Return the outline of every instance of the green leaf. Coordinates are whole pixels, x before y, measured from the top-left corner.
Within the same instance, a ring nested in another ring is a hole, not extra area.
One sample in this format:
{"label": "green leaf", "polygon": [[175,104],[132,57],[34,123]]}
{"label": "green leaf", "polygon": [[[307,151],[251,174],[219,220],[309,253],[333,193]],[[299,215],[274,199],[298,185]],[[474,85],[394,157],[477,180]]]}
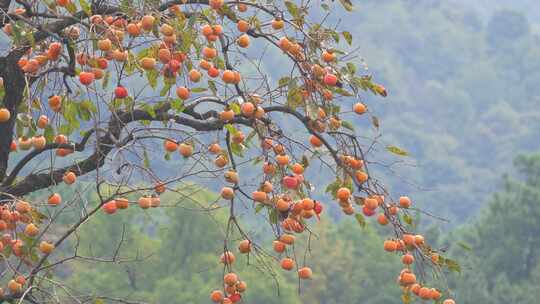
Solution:
{"label": "green leaf", "polygon": [[461,273],[461,267],[456,261],[449,259],[446,258],[444,261],[449,270],[459,273]]}
{"label": "green leaf", "polygon": [[353,124],[350,123],[350,122],[343,120],[342,119],[341,125],[342,127],[354,132],[355,130]]}
{"label": "green leaf", "polygon": [[289,13],[295,18],[296,18],[299,16],[299,12],[298,8],[296,4],[290,1],[285,1],[285,5]]}
{"label": "green leaf", "polygon": [[269,220],[271,224],[277,224],[278,217],[277,210],[275,209],[270,209],[269,214]]}
{"label": "green leaf", "polygon": [[240,156],[238,157],[242,157],[244,156],[243,153],[244,148],[242,144],[234,143],[232,143],[231,146],[231,152],[235,155]]}
{"label": "green leaf", "polygon": [[335,88],[335,92],[339,94],[340,95],[345,96],[349,96],[347,97],[353,96],[353,94],[341,88],[337,87]]}
{"label": "green leaf", "polygon": [[215,82],[216,81],[208,80],[208,84],[209,88],[213,95],[216,95],[217,93],[217,88]]}
{"label": "green leaf", "polygon": [[345,39],[350,46],[352,43],[352,34],[350,32],[346,31],[342,32],[342,34]]}
{"label": "green leaf", "polygon": [[340,0],[340,1],[342,5],[346,11],[352,11],[353,9],[353,5],[351,1],[352,0]]}
{"label": "green leaf", "polygon": [[347,70],[348,70],[350,74],[354,75],[356,73],[357,69],[354,63],[349,62],[345,65],[347,66]]}
{"label": "green leaf", "polygon": [[68,12],[72,14],[75,14],[77,11],[77,7],[74,2],[69,2],[67,6],[65,7]]}
{"label": "green leaf", "polygon": [[237,132],[238,134],[238,132],[235,127],[231,124],[225,124],[224,127],[228,131],[229,131],[231,135],[235,135]]}
{"label": "green leaf", "polygon": [[171,82],[167,81],[166,81],[164,86],[161,90],[160,92],[160,96],[165,96],[169,91],[172,85]]}
{"label": "green leaf", "polygon": [[241,109],[238,103],[234,102],[229,104],[229,108],[237,115],[241,114]]}
{"label": "green leaf", "polygon": [[373,126],[377,129],[379,129],[380,125],[379,120],[376,116],[372,116],[371,118]]}
{"label": "green leaf", "polygon": [[85,0],[79,0],[82,10],[89,16],[93,15],[92,14],[91,7],[87,1]]}
{"label": "green leaf", "polygon": [[255,208],[255,214],[259,213],[265,206],[262,204],[257,204]]}
{"label": "green leaf", "polygon": [[396,146],[390,145],[386,147],[386,151],[387,150],[392,153],[401,156],[409,156],[409,153],[406,151]]}
{"label": "green leaf", "polygon": [[340,38],[339,34],[335,31],[331,30],[327,30],[326,32],[331,35],[335,42],[339,44]]}
{"label": "green leaf", "polygon": [[200,87],[195,87],[197,88],[192,88],[191,91],[193,93],[200,93],[204,92],[208,90],[208,88]]}
{"label": "green leaf", "polygon": [[47,125],[44,131],[44,137],[46,138],[47,142],[52,142],[54,139],[54,130],[52,126],[51,125]]}
{"label": "green leaf", "polygon": [[144,104],[143,106],[142,104],[142,109],[149,114],[152,118],[156,118],[156,114],[155,110],[153,106],[149,104]]}
{"label": "green leaf", "polygon": [[153,69],[146,71],[146,77],[148,81],[148,82],[153,89],[155,89],[157,85],[157,79],[159,75],[159,73],[157,70]]}
{"label": "green leaf", "polygon": [[278,84],[281,88],[281,86],[285,86],[288,85],[291,80],[291,78],[289,77],[283,77],[279,79]]}
{"label": "green leaf", "polygon": [[473,249],[470,247],[471,246],[463,242],[459,241],[456,243],[465,250],[467,251],[471,251]]}
{"label": "green leaf", "polygon": [[178,112],[183,112],[184,108],[185,109],[183,100],[179,99],[175,99],[170,102],[171,106],[172,109]]}
{"label": "green leaf", "polygon": [[413,219],[410,215],[406,214],[404,214],[403,217],[403,221],[409,225],[411,225],[412,227],[413,223]]}
{"label": "green leaf", "polygon": [[365,228],[366,226],[366,222],[365,218],[362,214],[358,213],[356,213],[355,216],[356,219],[359,224],[362,228]]}
{"label": "green leaf", "polygon": [[287,106],[293,109],[295,109],[301,105],[302,103],[302,96],[301,89],[298,87],[291,89],[288,91],[287,98]]}
{"label": "green leaf", "polygon": [[143,150],[143,164],[145,168],[149,168],[150,166],[150,162],[149,157],[146,150],[147,149]]}

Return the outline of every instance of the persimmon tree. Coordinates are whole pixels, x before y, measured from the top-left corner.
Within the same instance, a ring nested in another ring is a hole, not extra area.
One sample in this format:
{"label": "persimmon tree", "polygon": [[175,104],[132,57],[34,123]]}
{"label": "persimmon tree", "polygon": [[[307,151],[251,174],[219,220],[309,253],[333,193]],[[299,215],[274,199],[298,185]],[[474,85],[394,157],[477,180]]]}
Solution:
{"label": "persimmon tree", "polygon": [[[437,252],[410,226],[411,210],[417,210],[407,196],[393,197],[380,181],[370,175],[369,164],[374,163],[376,138],[359,137],[354,130],[355,120],[369,120],[378,129],[378,120],[363,102],[368,94],[386,97],[387,91],[356,66],[351,33],[334,29],[331,19],[353,9],[351,1],[257,1],[191,0],[173,1],[1,0],[1,21],[7,46],[0,59],[1,92],[0,119],[0,225],[4,288],[2,300],[37,303],[57,301],[48,289],[63,284],[50,277],[54,270],[79,257],[74,247],[72,256],[57,258],[54,250],[76,235],[78,228],[100,211],[112,215],[127,208],[139,208],[148,213],[161,206],[160,195],[188,182],[222,184],[219,201],[201,203],[201,210],[227,209],[229,214],[221,256],[215,259],[223,264],[223,285],[209,292],[211,301],[218,303],[237,303],[248,286],[235,271],[235,261],[243,255],[269,257],[278,269],[297,272],[300,281],[312,277],[308,252],[316,241],[311,228],[332,204],[338,205],[345,215],[353,215],[363,225],[366,217],[375,216],[378,223],[388,227],[389,238],[380,247],[401,257],[405,268],[396,271],[405,302],[411,302],[414,294],[422,299],[454,304],[448,289],[430,287],[431,273],[437,278],[457,265]],[[246,232],[238,213],[266,213],[267,225],[272,228],[275,239],[271,244],[258,243]],[[59,183],[77,187],[80,177],[96,191],[100,200],[86,203],[77,197],[67,198],[54,191]],[[336,202],[315,200],[315,185],[326,189]],[[306,238],[310,244],[304,254],[295,254],[295,239]],[[64,215],[76,213],[78,218],[67,225],[59,223]],[[32,193],[49,193],[46,199],[31,199]],[[387,149],[396,154],[407,153],[393,145]],[[75,302],[78,297],[61,288]],[[168,163],[182,164],[171,168]]]}

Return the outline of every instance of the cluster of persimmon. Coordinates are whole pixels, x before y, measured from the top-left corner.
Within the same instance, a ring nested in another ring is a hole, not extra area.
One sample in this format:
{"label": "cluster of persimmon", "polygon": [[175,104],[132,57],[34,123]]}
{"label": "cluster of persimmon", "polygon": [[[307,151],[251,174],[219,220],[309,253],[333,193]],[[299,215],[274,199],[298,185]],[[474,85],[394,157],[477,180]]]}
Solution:
{"label": "cluster of persimmon", "polygon": [[[215,290],[210,293],[210,298],[213,302],[217,303],[228,304],[240,302],[242,297],[241,294],[247,290],[247,282],[240,280],[239,275],[233,272],[229,272],[223,276],[223,280],[224,292],[220,290]],[[220,258],[221,263],[225,264],[231,267],[235,261],[235,257],[233,253],[229,251],[225,251]],[[247,240],[240,243],[239,251],[243,253],[249,253],[251,249],[251,243]]]}
{"label": "cluster of persimmon", "polygon": [[[319,217],[324,208],[321,202],[302,196],[299,190],[304,182],[304,166],[299,163],[290,164],[290,160],[282,144],[276,143],[270,138],[264,138],[261,142],[261,147],[266,154],[271,151],[275,154],[272,161],[268,155],[268,161],[263,164],[263,171],[265,178],[257,190],[252,192],[251,197],[254,203],[274,209],[279,215],[280,223],[283,233],[271,244],[275,253],[285,256],[277,259],[281,268],[287,271],[297,268],[297,274],[300,279],[309,279],[312,275],[312,269],[306,266],[298,268],[295,259],[291,258],[292,252],[288,251],[288,247],[293,245],[296,239],[295,233],[299,234],[305,231],[307,220],[314,217]],[[224,180],[236,186],[239,181],[238,173],[233,170],[227,170],[224,174]],[[221,197],[226,200],[231,200],[235,198],[235,187],[224,186],[221,191]],[[239,252],[245,254],[251,252],[251,240],[245,239],[240,242],[238,248]],[[222,262],[229,265],[235,261],[233,252],[227,251],[221,257]],[[222,298],[222,291],[213,291],[210,298],[216,302],[228,303],[226,298]],[[217,153],[222,149],[215,143],[209,146],[209,151]],[[272,181],[279,180],[279,187],[274,187]],[[233,297],[232,302],[238,297]]]}
{"label": "cluster of persimmon", "polygon": [[[89,17],[89,37],[96,42],[91,46],[76,51],[73,59],[78,66],[78,82],[85,88],[106,77],[114,65],[129,65],[149,75],[161,75],[170,83],[176,84],[177,76],[186,75],[186,84],[176,86],[174,90],[178,98],[188,100],[194,91],[192,85],[201,82],[204,77],[234,86],[239,92],[243,76],[230,65],[225,53],[233,43],[240,48],[250,48],[251,38],[261,36],[269,26],[273,32],[267,38],[280,48],[284,55],[294,60],[301,73],[300,93],[307,113],[307,103],[318,111],[305,122],[310,134],[308,141],[314,149],[318,149],[330,145],[322,136],[328,129],[337,130],[343,125],[338,113],[332,110],[331,103],[347,81],[339,65],[338,52],[322,43],[317,48],[317,56],[311,57],[313,53],[308,44],[287,35],[285,28],[288,21],[276,16],[270,22],[255,25],[252,18],[228,18],[235,23],[232,40],[225,36],[223,25],[218,23],[222,18],[207,18],[196,28],[199,34],[195,55],[190,53],[192,46],[186,50],[180,37],[183,24],[174,18],[186,19],[179,5],[170,5],[167,12],[130,16],[94,15]],[[291,256],[296,237],[305,231],[311,218],[320,218],[324,205],[305,194],[309,192],[304,176],[305,166],[296,160],[280,141],[280,136],[259,135],[264,163],[262,167],[263,180],[250,196],[255,206],[269,209],[276,213],[280,233],[271,244],[281,268],[286,271],[296,269],[299,279],[311,279],[312,269],[301,265]],[[427,249],[423,236],[404,232],[401,238],[384,241],[384,250],[399,253],[406,268],[399,275],[398,282],[406,292],[411,292],[426,300],[440,300],[443,294],[437,289],[419,285],[412,270],[416,255],[429,252],[433,264],[438,265],[438,254]],[[382,225],[399,222],[398,215],[401,209],[409,209],[412,203],[408,197],[400,197],[398,203],[388,202],[384,195],[376,194],[360,197],[354,195],[352,186],[339,185],[334,194],[345,215],[356,214],[355,205],[359,206],[363,215],[370,217],[377,214],[377,222]],[[40,232],[31,215],[32,205],[18,200],[13,207],[3,206],[0,212],[0,231],[10,231],[1,238],[0,246],[10,246],[14,255],[23,254],[23,240],[12,238],[19,222],[25,225],[24,232],[29,238],[39,236]],[[17,65],[29,76],[36,76],[57,64],[63,58],[64,44],[53,42],[29,49]],[[231,251],[226,250],[219,258],[229,272],[223,277],[223,290],[212,291],[209,298],[216,303],[227,304],[240,302],[247,285],[232,268],[236,258]],[[233,122],[237,116],[250,119],[255,125],[265,117],[264,100],[255,94],[239,94],[243,97],[238,106],[227,104],[217,112],[217,118],[225,124]],[[223,187],[220,194],[224,200],[233,200],[239,188],[239,175],[236,170],[228,169],[230,151],[221,148],[219,142],[212,142],[206,150],[214,156],[214,165],[223,170],[224,180],[230,184]],[[107,214],[113,214],[134,204],[144,209],[160,206],[160,194],[166,190],[166,185],[159,183],[154,186],[154,193],[142,196],[135,202],[119,197],[103,203],[100,209]],[[358,186],[366,186],[370,178],[364,159],[343,152],[336,161],[344,174]],[[178,153],[186,159],[195,155],[195,141],[179,141],[169,138],[164,140],[163,146],[166,153]],[[48,141],[41,134],[29,138],[21,137],[10,146],[12,150],[44,149]],[[63,113],[65,99],[57,94],[48,98],[49,109],[54,113]],[[113,92],[113,98],[120,100],[128,98],[131,92],[119,82]],[[70,26],[64,30],[63,35],[75,42],[82,36],[78,26]],[[8,283],[9,291],[19,292],[26,282],[18,276]],[[245,140],[244,132],[235,129],[230,135],[231,143],[241,145]],[[224,0],[210,0],[207,4],[219,15],[223,16]],[[238,246],[240,254],[249,254],[252,250],[251,240],[243,239]],[[63,182],[69,186],[77,181],[77,173],[67,170],[63,176]],[[35,122],[37,128],[46,129],[50,123],[47,115],[40,115]],[[363,102],[352,104],[352,112],[361,115],[369,111]],[[13,118],[9,110],[0,106],[0,124]],[[38,248],[45,254],[51,253],[55,245],[42,241]],[[55,207],[63,200],[57,192],[48,198],[48,204]],[[66,156],[74,152],[74,147],[56,149],[56,156]],[[58,133],[54,139],[55,144],[69,144],[67,136]],[[151,46],[137,55],[133,54],[136,45],[142,46],[150,41]],[[386,89],[376,83],[371,89],[380,95],[386,96]],[[235,8],[241,13],[246,12],[249,5],[239,2]],[[56,0],[57,6],[67,8],[71,0]],[[15,35],[12,26],[9,22],[3,29],[6,34]],[[455,304],[453,300],[447,299],[443,304]],[[25,9],[17,9],[14,13],[23,14]],[[293,29],[297,24],[291,23]]]}
{"label": "cluster of persimmon", "polygon": [[[38,226],[40,222],[34,215],[34,208],[30,203],[20,200],[16,200],[12,203],[0,206],[0,231],[2,234],[0,240],[0,252],[3,252],[5,257],[12,255],[24,261],[33,249],[36,248],[44,255],[51,254],[55,247],[53,243],[43,240],[38,244],[41,232]],[[20,293],[26,282],[26,278],[19,273],[14,272],[13,277],[7,284],[7,290],[14,294]],[[58,198],[50,196],[49,200],[49,204],[53,206]],[[0,287],[0,296],[3,296],[4,290]],[[23,240],[20,234],[24,234],[26,238]],[[4,249],[9,248],[9,250]]]}
{"label": "cluster of persimmon", "polygon": [[[213,302],[225,304],[236,303],[242,299],[241,294],[247,289],[247,285],[245,281],[241,281],[236,273],[230,272],[223,277],[224,291],[219,290],[215,290],[210,293],[210,298]],[[283,234],[278,240],[274,241],[273,247],[276,252],[281,253],[285,252],[287,245],[293,245],[295,241],[295,236],[291,234]],[[220,262],[226,265],[230,269],[236,260],[235,255],[230,251],[226,250],[220,257]],[[294,259],[289,257],[283,257],[280,261],[281,268],[287,271],[293,270],[297,265]],[[252,244],[250,240],[244,239],[238,243],[238,251],[242,254],[249,254],[252,250]],[[301,267],[297,269],[299,279],[310,279],[312,275],[312,270],[308,267]]]}

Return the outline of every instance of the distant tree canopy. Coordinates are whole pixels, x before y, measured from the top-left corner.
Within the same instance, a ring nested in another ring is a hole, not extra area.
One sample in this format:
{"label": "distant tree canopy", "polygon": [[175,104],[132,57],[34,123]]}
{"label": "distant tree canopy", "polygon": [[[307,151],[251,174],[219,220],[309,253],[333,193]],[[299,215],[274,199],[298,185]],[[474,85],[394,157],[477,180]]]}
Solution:
{"label": "distant tree canopy", "polygon": [[515,177],[505,177],[502,189],[495,194],[481,214],[481,218],[471,224],[460,228],[457,233],[450,237],[454,241],[458,239],[471,247],[471,251],[464,251],[460,245],[452,245],[452,250],[459,260],[464,262],[464,277],[453,282],[456,289],[459,293],[458,301],[471,301],[477,303],[491,302],[496,303],[536,303],[540,293],[537,287],[540,283],[540,241],[538,237],[540,230],[540,154],[517,157],[515,164],[519,175]]}

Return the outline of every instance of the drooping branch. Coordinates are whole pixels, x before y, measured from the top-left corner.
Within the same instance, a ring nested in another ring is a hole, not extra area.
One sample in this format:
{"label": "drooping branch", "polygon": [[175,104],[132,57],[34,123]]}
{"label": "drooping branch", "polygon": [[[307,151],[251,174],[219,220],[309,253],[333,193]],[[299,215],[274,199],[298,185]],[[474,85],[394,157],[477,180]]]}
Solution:
{"label": "drooping branch", "polygon": [[[89,173],[104,165],[107,156],[115,147],[119,148],[128,144],[133,138],[129,135],[121,141],[115,140],[120,138],[124,129],[129,123],[139,121],[172,121],[176,124],[191,128],[198,131],[213,131],[222,130],[227,123],[213,117],[209,120],[192,119],[178,115],[167,113],[168,107],[162,107],[154,116],[146,111],[138,109],[131,112],[118,112],[112,115],[107,130],[104,135],[97,138],[95,151],[89,157],[72,165],[56,169],[50,172],[29,175],[19,182],[11,185],[17,174],[31,159],[43,151],[34,151],[22,160],[20,164],[1,188],[0,186],[0,192],[14,196],[21,196],[57,184],[62,181],[64,173],[70,171],[79,176]],[[252,126],[252,120],[242,117],[236,117],[228,123],[243,124],[241,125]],[[86,144],[85,140],[80,142],[82,143],[74,146],[76,151],[83,151]],[[200,117],[205,119],[204,115],[195,112],[191,110],[193,116]],[[46,148],[53,148],[55,144],[51,144]],[[71,145],[65,148],[72,148]],[[96,136],[100,132],[95,132]]]}

